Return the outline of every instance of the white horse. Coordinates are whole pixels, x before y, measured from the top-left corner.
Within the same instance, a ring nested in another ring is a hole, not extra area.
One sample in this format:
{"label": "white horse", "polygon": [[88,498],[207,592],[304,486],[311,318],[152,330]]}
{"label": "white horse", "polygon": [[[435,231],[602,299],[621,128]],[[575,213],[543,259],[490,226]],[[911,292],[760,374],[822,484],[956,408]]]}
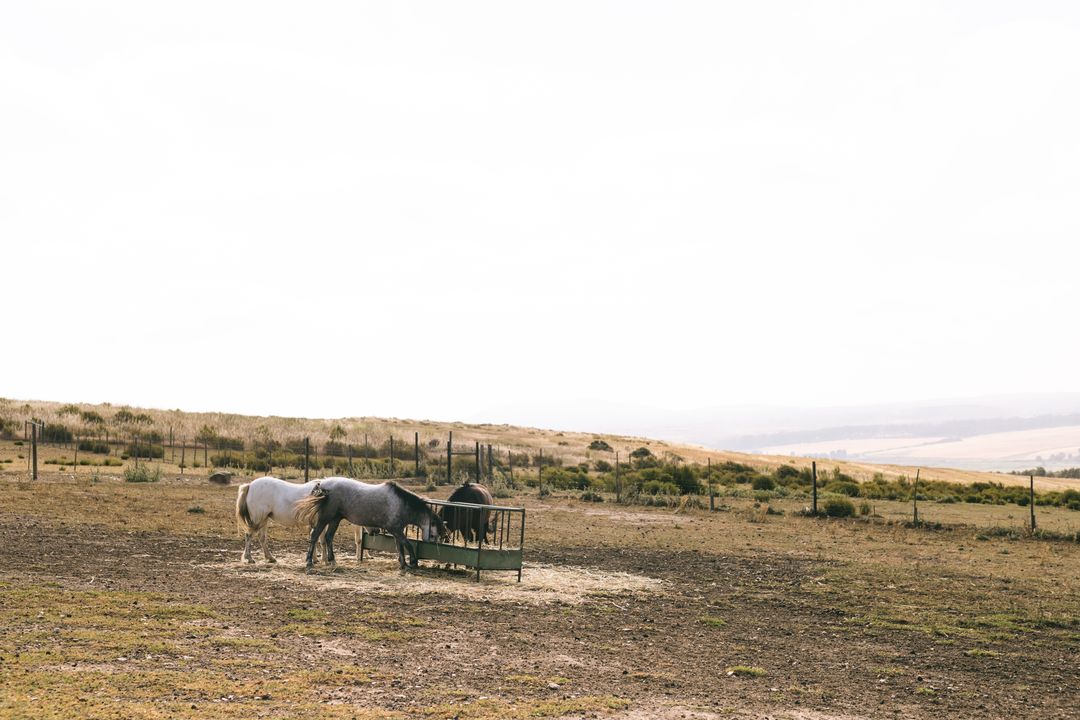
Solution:
{"label": "white horse", "polygon": [[[237,526],[246,538],[242,558],[245,562],[254,563],[251,553],[252,536],[257,535],[267,562],[277,562],[269,550],[267,539],[268,520],[273,519],[276,523],[288,526],[295,526],[305,522],[297,517],[296,503],[310,494],[319,481],[310,481],[302,484],[292,483],[270,476],[265,476],[239,486],[236,507]],[[358,559],[360,554],[361,527],[355,527],[354,534]],[[323,558],[327,556],[325,538],[320,538],[320,547]]]}

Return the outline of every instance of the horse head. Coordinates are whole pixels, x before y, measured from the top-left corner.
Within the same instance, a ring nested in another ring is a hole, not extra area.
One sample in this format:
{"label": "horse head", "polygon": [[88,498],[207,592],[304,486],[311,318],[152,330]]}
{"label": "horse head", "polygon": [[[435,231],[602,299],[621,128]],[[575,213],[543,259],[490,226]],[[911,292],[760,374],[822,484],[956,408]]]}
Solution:
{"label": "horse head", "polygon": [[428,516],[428,522],[425,530],[423,539],[427,542],[433,542],[444,541],[449,538],[449,532],[446,524],[438,512],[429,509]]}

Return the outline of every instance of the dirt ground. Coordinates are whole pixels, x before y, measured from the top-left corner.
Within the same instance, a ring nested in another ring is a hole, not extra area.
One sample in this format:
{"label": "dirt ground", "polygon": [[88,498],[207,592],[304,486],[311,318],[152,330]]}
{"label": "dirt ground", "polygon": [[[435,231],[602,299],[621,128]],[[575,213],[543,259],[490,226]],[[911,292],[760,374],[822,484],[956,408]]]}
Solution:
{"label": "dirt ground", "polygon": [[339,568],[303,572],[301,533],[277,530],[273,540],[278,564],[243,565],[232,512],[236,489],[174,478],[146,486],[52,474],[35,484],[0,475],[0,716],[17,718],[202,717],[242,718],[367,717],[477,718],[532,717],[853,719],[858,718],[1079,718],[1080,707],[1080,544],[991,537],[966,529],[928,531],[866,521],[760,515],[738,506],[720,512],[656,510],[525,495],[501,502],[527,506],[526,570],[520,586],[512,574],[490,573],[478,584],[470,574],[429,567],[403,574],[386,555],[356,565],[348,533],[339,533]]}

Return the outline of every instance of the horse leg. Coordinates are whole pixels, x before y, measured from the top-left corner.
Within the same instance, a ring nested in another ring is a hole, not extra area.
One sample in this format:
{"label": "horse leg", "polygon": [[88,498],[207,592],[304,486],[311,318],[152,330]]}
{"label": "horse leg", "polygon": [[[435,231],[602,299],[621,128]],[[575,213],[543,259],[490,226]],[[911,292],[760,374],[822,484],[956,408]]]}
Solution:
{"label": "horse leg", "polygon": [[309,548],[306,557],[306,566],[308,570],[312,569],[314,565],[313,556],[320,537],[326,527],[327,523],[321,519],[316,522],[311,531],[309,541]]}
{"label": "horse leg", "polygon": [[268,523],[261,528],[260,533],[260,542],[266,562],[271,563],[276,563],[276,559],[272,554],[269,548],[268,535]]}
{"label": "horse leg", "polygon": [[393,533],[396,543],[399,560],[399,568],[402,570],[406,569],[404,546],[406,540],[402,531]]}
{"label": "horse leg", "polygon": [[335,519],[329,523],[325,532],[323,541],[324,547],[324,559],[327,565],[333,568],[336,564],[333,548],[333,538],[340,523],[340,519]]}
{"label": "horse leg", "polygon": [[251,554],[251,545],[252,533],[249,531],[245,531],[245,543],[242,557],[242,561],[252,564],[255,562]]}
{"label": "horse leg", "polygon": [[356,558],[357,562],[361,562],[362,542],[362,534],[363,530],[362,526],[354,526],[354,539],[356,551]]}

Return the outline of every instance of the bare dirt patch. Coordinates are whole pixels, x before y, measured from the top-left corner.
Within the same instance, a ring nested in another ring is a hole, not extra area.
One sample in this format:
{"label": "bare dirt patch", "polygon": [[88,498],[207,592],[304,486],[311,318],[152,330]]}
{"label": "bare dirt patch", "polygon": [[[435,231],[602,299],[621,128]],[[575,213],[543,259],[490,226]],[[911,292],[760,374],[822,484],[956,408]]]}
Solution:
{"label": "bare dirt patch", "polygon": [[279,553],[275,564],[207,563],[200,566],[240,577],[253,574],[266,581],[323,590],[333,590],[368,595],[422,596],[437,594],[453,596],[463,600],[533,604],[560,604],[575,605],[592,601],[599,595],[609,598],[628,598],[634,594],[660,591],[662,580],[628,572],[609,571],[593,568],[527,563],[523,572],[523,581],[518,583],[516,573],[488,571],[477,581],[474,573],[427,564],[415,570],[401,572],[396,559],[386,555],[365,558],[361,564],[351,560],[342,560],[332,569],[320,564],[311,573],[305,570],[303,554]]}

